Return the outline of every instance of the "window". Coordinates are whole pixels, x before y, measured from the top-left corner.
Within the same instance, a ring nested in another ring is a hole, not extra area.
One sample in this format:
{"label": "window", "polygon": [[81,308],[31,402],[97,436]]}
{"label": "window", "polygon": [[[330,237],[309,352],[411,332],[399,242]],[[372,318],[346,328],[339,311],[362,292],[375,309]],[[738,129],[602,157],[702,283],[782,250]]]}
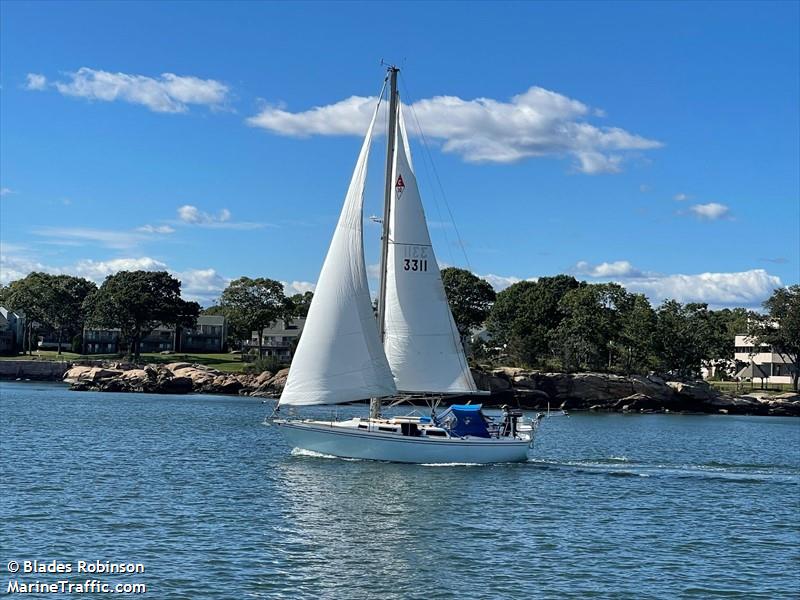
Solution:
{"label": "window", "polygon": [[444,431],[440,430],[439,430],[430,429],[426,430],[426,436],[437,437],[446,437],[446,433]]}

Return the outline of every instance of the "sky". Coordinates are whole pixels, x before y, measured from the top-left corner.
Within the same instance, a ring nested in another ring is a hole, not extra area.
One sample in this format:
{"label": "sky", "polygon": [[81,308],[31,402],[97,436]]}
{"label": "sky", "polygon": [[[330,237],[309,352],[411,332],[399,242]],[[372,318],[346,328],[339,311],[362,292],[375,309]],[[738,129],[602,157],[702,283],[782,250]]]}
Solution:
{"label": "sky", "polygon": [[[314,288],[385,72],[382,59],[398,65],[416,169],[439,264],[470,269],[500,289],[521,280],[567,272],[589,282],[616,281],[658,303],[667,298],[726,306],[758,307],[776,287],[800,283],[800,2],[455,3],[5,2],[0,2],[0,281],[5,284],[34,270],[80,275],[98,282],[122,269],[167,269],[181,279],[185,296],[210,305],[230,280],[244,275],[282,280],[289,294]],[[365,216],[381,213],[385,137],[375,139],[365,199]],[[367,265],[378,264],[380,226],[365,220]]]}

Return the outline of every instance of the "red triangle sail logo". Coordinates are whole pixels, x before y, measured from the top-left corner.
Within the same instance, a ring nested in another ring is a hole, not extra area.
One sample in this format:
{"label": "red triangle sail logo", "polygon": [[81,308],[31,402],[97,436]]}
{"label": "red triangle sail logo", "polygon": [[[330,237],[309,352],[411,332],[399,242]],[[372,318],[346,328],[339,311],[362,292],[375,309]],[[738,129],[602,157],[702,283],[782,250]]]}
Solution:
{"label": "red triangle sail logo", "polygon": [[402,175],[398,175],[398,178],[396,184],[396,191],[401,194],[404,189],[405,185],[403,180]]}

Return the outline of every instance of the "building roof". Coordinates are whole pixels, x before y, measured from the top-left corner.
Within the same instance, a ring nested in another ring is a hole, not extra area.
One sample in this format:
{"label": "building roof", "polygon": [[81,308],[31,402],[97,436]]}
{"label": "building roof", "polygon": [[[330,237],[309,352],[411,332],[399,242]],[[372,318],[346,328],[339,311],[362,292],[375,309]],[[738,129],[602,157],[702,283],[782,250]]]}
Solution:
{"label": "building roof", "polygon": [[769,374],[759,365],[751,361],[749,364],[739,371],[735,376],[740,379],[767,378],[769,377]]}

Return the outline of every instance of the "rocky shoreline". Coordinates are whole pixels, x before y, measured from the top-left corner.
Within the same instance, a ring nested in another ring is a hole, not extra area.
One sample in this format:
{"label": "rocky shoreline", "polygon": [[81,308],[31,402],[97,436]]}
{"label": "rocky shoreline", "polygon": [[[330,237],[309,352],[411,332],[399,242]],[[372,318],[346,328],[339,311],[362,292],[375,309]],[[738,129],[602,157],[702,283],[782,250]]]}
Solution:
{"label": "rocky shoreline", "polygon": [[183,362],[176,362],[163,365],[149,364],[143,367],[125,363],[113,363],[102,366],[89,366],[75,365],[64,373],[63,381],[70,384],[70,389],[76,391],[99,391],[174,394],[199,393],[275,397],[281,393],[288,374],[288,368],[274,373],[267,371],[259,374],[227,373],[202,365]]}
{"label": "rocky shoreline", "polygon": [[791,416],[800,416],[800,395],[793,392],[771,396],[757,391],[735,396],[724,394],[705,381],[682,382],[678,381],[666,381],[656,376],[624,376],[600,373],[550,373],[505,367],[486,372],[472,371],[478,387],[493,392],[489,398],[494,405],[499,400],[527,409],[544,410],[549,407],[554,409],[626,412],[662,412]]}
{"label": "rocky shoreline", "polygon": [[[789,393],[770,396],[756,391],[744,395],[732,396],[721,393],[706,382],[667,381],[655,376],[625,376],[597,373],[549,373],[505,367],[489,371],[472,371],[479,389],[490,391],[490,396],[475,396],[473,400],[489,406],[511,405],[534,410],[554,409],[623,412],[663,412],[800,416],[800,394]],[[63,380],[70,384],[72,390],[161,393],[173,394],[198,393],[241,395],[274,398],[281,394],[289,369],[258,374],[225,373],[203,365],[177,362],[168,364],[140,366],[114,362],[101,366],[75,365],[64,373]]]}

